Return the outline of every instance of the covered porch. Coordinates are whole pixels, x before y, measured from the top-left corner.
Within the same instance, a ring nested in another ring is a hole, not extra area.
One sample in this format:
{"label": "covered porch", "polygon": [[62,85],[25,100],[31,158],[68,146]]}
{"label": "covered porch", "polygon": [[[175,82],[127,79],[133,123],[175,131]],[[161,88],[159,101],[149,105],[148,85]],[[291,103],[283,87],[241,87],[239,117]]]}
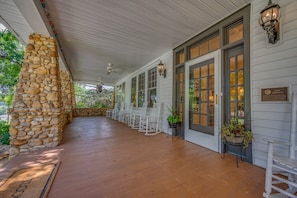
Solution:
{"label": "covered porch", "polygon": [[221,159],[221,154],[164,133],[149,137],[117,121],[104,117],[78,117],[73,119],[72,123],[66,126],[61,144],[57,147],[26,153],[21,153],[1,168],[1,179],[7,173],[19,167],[33,166],[39,163],[61,160],[60,166],[49,193],[49,198],[70,197],[186,197],[261,197],[264,189],[265,170],[244,161],[239,161],[239,169],[235,163],[235,156],[226,153],[225,159]]}

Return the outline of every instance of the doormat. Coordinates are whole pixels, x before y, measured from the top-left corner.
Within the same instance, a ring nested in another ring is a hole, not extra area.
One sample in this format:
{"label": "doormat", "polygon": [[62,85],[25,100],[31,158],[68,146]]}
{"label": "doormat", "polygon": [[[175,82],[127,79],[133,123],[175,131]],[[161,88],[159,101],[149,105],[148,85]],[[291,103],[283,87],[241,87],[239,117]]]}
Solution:
{"label": "doormat", "polygon": [[32,167],[28,168],[24,168],[13,172],[10,176],[3,181],[0,187],[0,197],[27,198],[46,198],[49,191],[54,178],[60,164],[59,162],[57,163],[45,164]]}

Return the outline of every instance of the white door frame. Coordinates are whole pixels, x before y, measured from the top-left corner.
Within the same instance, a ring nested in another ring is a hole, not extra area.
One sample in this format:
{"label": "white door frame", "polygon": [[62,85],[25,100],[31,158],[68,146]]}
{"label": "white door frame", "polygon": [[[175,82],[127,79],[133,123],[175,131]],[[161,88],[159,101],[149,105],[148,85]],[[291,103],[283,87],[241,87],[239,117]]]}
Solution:
{"label": "white door frame", "polygon": [[[221,89],[221,50],[216,50],[216,51],[209,53],[205,55],[189,61],[185,62],[185,123],[184,121],[185,140],[189,141],[217,152],[221,152],[221,138],[220,134],[221,122],[221,104],[222,106],[221,100],[222,96]],[[215,94],[214,103],[214,131],[214,136],[203,133],[189,129],[189,88],[188,90],[189,84],[189,67],[198,63],[214,58],[214,71],[215,75],[214,90]]]}

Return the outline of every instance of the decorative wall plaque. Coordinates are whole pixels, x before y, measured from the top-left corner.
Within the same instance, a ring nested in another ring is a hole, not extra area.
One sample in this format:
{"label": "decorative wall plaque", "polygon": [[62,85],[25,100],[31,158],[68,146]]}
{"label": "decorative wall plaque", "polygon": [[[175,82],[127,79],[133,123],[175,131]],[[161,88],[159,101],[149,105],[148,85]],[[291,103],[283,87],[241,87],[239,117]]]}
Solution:
{"label": "decorative wall plaque", "polygon": [[288,87],[279,87],[275,88],[265,88],[261,89],[261,101],[288,101]]}

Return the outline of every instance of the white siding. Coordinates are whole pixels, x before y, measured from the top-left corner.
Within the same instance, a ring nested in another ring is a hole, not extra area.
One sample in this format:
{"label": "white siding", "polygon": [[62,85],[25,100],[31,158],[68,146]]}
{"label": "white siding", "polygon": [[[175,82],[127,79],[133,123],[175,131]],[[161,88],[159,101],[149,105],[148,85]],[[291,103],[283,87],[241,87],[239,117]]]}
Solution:
{"label": "white siding", "polygon": [[[255,134],[255,138],[253,142],[253,164],[266,168],[267,148],[267,143],[263,140],[264,138],[284,140],[289,140],[291,102],[261,102],[260,95],[261,88],[284,86],[290,86],[297,85],[297,0],[276,0],[272,1],[279,4],[281,8],[281,41],[277,44],[268,46],[266,42],[267,37],[266,32],[262,29],[258,23],[259,12],[267,5],[268,1],[258,0],[252,0],[251,5],[251,41],[250,45],[251,49],[251,94],[252,130]],[[130,102],[131,86],[131,79],[141,73],[146,72],[151,68],[156,66],[161,59],[167,68],[167,74],[166,79],[158,75],[158,91],[157,93],[158,101],[164,103],[163,127],[163,131],[171,135],[166,119],[167,115],[169,114],[168,109],[172,104],[173,78],[173,63],[172,50],[151,62],[120,81],[116,84],[121,84],[124,80],[126,83],[126,102]],[[288,152],[287,148],[280,146],[276,148],[276,152],[281,155],[286,155]]]}
{"label": "white siding", "polygon": [[167,69],[166,74],[166,78],[163,78],[163,76],[159,76],[158,83],[158,97],[160,102],[163,102],[163,123],[162,128],[165,133],[172,134],[172,130],[168,127],[167,119],[166,119],[169,114],[169,109],[172,105],[173,87],[173,52],[171,51],[159,58],[165,64]]}
{"label": "white siding", "polygon": [[[130,75],[116,83],[116,86],[122,84],[120,83],[126,82],[125,93],[125,102],[126,104],[130,103],[131,93],[131,81],[133,77],[137,76],[137,82],[138,80],[138,75],[144,72],[146,72],[146,87],[147,85],[147,71],[152,68],[157,66],[160,61],[161,60],[166,67],[167,71],[166,72],[166,78],[165,78],[158,73],[157,86],[157,101],[159,102],[163,102],[163,120],[162,131],[166,133],[171,134],[172,130],[168,128],[168,124],[166,119],[169,113],[168,111],[168,107],[172,106],[172,99],[173,71],[173,55],[172,51],[170,51],[165,54],[152,61],[138,70],[130,74]],[[147,95],[147,90],[146,93]]]}
{"label": "white siding", "polygon": [[[279,44],[266,46],[266,32],[262,29],[258,23],[259,12],[266,6],[268,1],[258,0],[253,0],[251,4],[251,75],[252,124],[252,130],[255,135],[255,139],[253,143],[253,158],[254,164],[262,167],[266,167],[267,149],[267,145],[265,141],[263,141],[264,138],[285,140],[289,139],[291,102],[261,102],[260,97],[260,92],[261,88],[284,86],[289,86],[297,84],[297,6],[297,0],[274,0],[273,3],[278,3],[281,8],[281,41]],[[279,147],[275,150],[281,155],[286,155],[288,150],[284,147]]]}

